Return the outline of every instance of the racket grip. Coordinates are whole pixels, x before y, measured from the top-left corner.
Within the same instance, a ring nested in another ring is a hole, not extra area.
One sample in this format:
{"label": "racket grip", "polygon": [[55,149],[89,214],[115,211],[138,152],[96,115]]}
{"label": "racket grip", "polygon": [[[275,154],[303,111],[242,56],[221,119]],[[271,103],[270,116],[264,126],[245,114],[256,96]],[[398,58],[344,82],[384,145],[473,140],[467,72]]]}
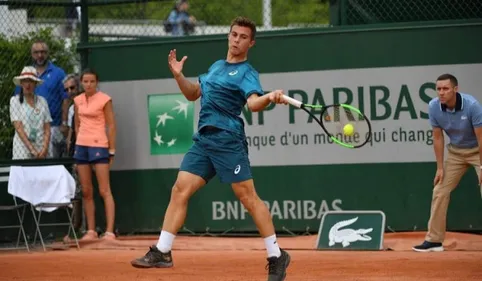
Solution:
{"label": "racket grip", "polygon": [[289,103],[290,104],[298,108],[301,108],[302,102],[299,101],[288,96],[284,95],[283,94],[283,99]]}

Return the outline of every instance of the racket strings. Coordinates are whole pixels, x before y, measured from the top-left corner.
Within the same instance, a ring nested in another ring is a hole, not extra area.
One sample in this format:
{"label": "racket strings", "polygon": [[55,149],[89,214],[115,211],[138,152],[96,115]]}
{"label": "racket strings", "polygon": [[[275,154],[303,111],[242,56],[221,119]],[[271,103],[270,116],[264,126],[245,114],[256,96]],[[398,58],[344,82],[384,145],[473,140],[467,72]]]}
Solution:
{"label": "racket strings", "polygon": [[[369,137],[370,129],[368,122],[365,118],[364,115],[348,107],[338,106],[327,107],[322,117],[324,125],[328,132],[335,138],[341,142],[351,145],[358,145],[363,143]],[[346,132],[344,127],[350,124],[353,129],[353,133],[349,132],[350,127]]]}

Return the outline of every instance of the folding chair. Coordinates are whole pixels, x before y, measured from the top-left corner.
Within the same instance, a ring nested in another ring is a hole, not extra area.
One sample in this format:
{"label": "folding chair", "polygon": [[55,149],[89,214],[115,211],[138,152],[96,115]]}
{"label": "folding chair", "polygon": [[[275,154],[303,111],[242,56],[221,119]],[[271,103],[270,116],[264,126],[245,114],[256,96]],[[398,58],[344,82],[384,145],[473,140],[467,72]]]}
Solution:
{"label": "folding chair", "polygon": [[[56,199],[54,198],[45,198],[50,202],[45,202],[38,198],[31,197],[28,201],[35,224],[35,228],[36,228],[33,242],[35,245],[38,234],[43,250],[46,251],[44,240],[41,230],[41,227],[56,226],[68,226],[68,234],[69,236],[72,230],[76,244],[78,250],[80,247],[73,224],[73,208],[72,198],[65,202],[65,197]],[[12,167],[9,177],[9,185],[12,185],[12,192],[15,188],[13,187],[20,184],[19,188],[22,187],[23,196],[31,196],[27,194],[35,194],[34,186],[23,186],[29,181],[23,179],[23,169],[30,169],[30,174],[33,169],[49,169],[46,171],[42,171],[42,173],[53,173],[55,174],[62,173],[68,177],[71,177],[70,173],[61,165],[57,165],[49,166],[51,165],[29,166],[30,167],[24,166],[25,167],[18,166]],[[49,212],[47,208],[51,209],[50,212],[55,212],[61,209],[65,209],[68,217],[68,222],[60,223],[41,223],[42,213],[45,212]],[[16,175],[13,179],[12,177],[14,173],[12,169],[15,169]],[[54,200],[63,200],[57,202]],[[36,211],[38,212],[38,216],[36,215]],[[48,178],[46,182],[49,182]]]}
{"label": "folding chair", "polygon": [[[16,197],[12,195],[14,205],[0,205],[0,211],[15,211],[17,215],[19,223],[20,224],[16,225],[0,226],[0,229],[5,229],[18,228],[19,230],[17,237],[16,247],[8,247],[6,248],[2,247],[1,250],[23,249],[27,249],[28,253],[30,250],[23,225],[23,221],[26,207],[27,207],[28,203],[18,203]],[[3,183],[7,183],[9,178],[10,167],[0,167],[0,185],[3,185]],[[23,236],[25,247],[19,247],[21,235]],[[7,187],[6,184],[2,189]]]}
{"label": "folding chair", "polygon": [[[30,205],[33,217],[35,222],[36,228],[33,243],[35,243],[38,235],[45,252],[46,248],[40,228],[42,226],[69,226],[67,235],[70,236],[71,230],[73,233],[74,239],[76,243],[77,249],[80,249],[80,247],[76,233],[73,224],[73,209],[69,212],[69,208],[73,208],[72,202],[68,203],[42,203],[34,205]],[[42,212],[42,208],[52,208],[65,209],[68,217],[68,222],[64,223],[49,223],[41,224],[40,221]],[[35,214],[35,209],[38,208],[38,218]]]}

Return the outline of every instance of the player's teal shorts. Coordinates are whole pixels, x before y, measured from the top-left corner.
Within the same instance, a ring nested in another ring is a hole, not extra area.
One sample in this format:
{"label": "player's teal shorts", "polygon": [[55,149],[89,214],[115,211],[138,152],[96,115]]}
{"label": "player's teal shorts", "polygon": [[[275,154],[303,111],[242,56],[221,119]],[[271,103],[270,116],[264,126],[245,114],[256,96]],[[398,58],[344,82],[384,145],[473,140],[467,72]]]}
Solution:
{"label": "player's teal shorts", "polygon": [[241,139],[232,132],[212,127],[204,128],[193,136],[194,143],[190,149],[185,155],[180,166],[180,171],[185,171],[200,176],[208,183],[215,175],[218,175],[222,183],[232,183],[241,182],[252,178],[248,153],[248,146],[246,140]]}

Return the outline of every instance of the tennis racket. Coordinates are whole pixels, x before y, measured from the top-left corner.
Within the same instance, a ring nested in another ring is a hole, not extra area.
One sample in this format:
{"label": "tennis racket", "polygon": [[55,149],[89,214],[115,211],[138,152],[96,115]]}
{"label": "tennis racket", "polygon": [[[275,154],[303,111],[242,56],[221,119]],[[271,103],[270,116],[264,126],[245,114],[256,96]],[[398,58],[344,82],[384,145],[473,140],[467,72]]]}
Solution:
{"label": "tennis racket", "polygon": [[[362,147],[369,142],[372,134],[370,121],[359,109],[347,104],[333,104],[325,106],[321,105],[305,104],[291,97],[284,95],[283,98],[290,104],[297,108],[303,109],[307,113],[318,123],[329,138],[335,143],[344,147],[353,149]],[[318,117],[313,113],[314,109],[318,109],[319,117]]]}

